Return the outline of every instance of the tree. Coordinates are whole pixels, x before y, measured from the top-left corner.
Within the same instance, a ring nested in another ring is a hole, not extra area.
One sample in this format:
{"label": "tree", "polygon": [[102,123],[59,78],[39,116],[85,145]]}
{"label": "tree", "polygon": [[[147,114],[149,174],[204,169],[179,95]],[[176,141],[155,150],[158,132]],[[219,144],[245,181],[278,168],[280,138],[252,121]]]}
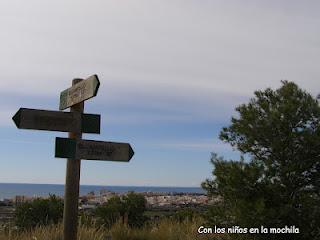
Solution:
{"label": "tree", "polygon": [[52,224],[56,224],[62,219],[63,213],[63,200],[59,198],[54,195],[50,195],[49,199],[43,199],[39,198],[34,200],[30,202],[20,203],[22,204],[17,205],[15,213],[15,222],[17,226],[21,229],[30,229],[37,226],[44,225]]}
{"label": "tree", "polygon": [[[215,154],[212,155],[211,161],[214,166],[213,174],[215,178],[202,183],[203,188],[207,190],[210,195],[219,195],[223,197],[220,208],[212,208],[210,216],[212,221],[219,221],[223,224],[235,224],[249,226],[262,225],[268,227],[282,227],[292,225],[300,228],[300,235],[290,235],[290,239],[315,239],[320,237],[320,126],[320,111],[319,102],[308,93],[301,89],[293,82],[283,81],[281,87],[276,90],[269,89],[255,92],[255,97],[250,100],[248,104],[243,104],[236,108],[240,116],[231,118],[231,125],[222,129],[220,139],[230,144],[241,152],[243,156],[240,161],[226,161]],[[275,235],[277,239],[289,237],[284,235]],[[270,236],[265,236],[270,240]]]}

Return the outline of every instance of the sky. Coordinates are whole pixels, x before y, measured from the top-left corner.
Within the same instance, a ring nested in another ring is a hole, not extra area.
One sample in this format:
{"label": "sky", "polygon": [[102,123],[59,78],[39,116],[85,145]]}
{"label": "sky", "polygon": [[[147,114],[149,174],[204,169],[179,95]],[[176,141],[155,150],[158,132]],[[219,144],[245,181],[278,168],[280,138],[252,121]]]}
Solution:
{"label": "sky", "polygon": [[319,1],[248,0],[244,1],[202,0],[138,0],[134,1],[98,0],[56,1],[33,0],[26,1],[2,0],[0,4],[0,157],[0,182],[64,184],[66,160],[54,157],[54,137],[67,137],[66,133],[17,129],[11,118],[20,107],[53,110],[58,110],[60,92],[70,86],[73,78],[85,78],[97,73],[101,83],[97,96],[85,102],[85,113],[101,114],[101,134],[84,134],[83,139],[128,142],[136,153],[129,163],[101,161],[82,161],[81,184],[99,185],[152,186],[200,186],[201,182],[211,176],[210,152],[215,152],[227,159],[239,159],[239,153],[218,139],[221,128],[230,124],[231,116],[236,116],[235,107],[250,100],[255,90],[271,87],[275,89],[281,86],[281,80],[291,80],[315,96],[320,92],[320,30]]}

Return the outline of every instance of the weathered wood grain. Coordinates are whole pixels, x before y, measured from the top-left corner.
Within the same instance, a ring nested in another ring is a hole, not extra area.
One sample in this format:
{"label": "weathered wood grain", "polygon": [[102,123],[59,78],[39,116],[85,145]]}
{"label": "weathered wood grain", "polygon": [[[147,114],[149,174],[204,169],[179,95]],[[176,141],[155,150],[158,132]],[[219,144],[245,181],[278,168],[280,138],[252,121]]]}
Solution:
{"label": "weathered wood grain", "polygon": [[100,115],[94,114],[84,114],[76,112],[69,112],[55,111],[32,109],[24,108],[20,108],[17,112],[12,118],[16,125],[20,129],[25,129],[44,130],[51,131],[72,132],[81,133],[79,132],[88,133],[100,133]]}
{"label": "weathered wood grain", "polygon": [[101,141],[85,140],[62,138],[56,137],[55,157],[64,158],[70,158],[92,160],[117,161],[127,162],[131,159],[134,154],[134,152],[131,147],[130,144],[126,143],[109,142]]}
{"label": "weathered wood grain", "polygon": [[93,75],[88,78],[84,80],[61,92],[60,97],[60,101],[59,110],[63,110],[76,104],[96,96],[100,85],[100,83],[97,75]]}

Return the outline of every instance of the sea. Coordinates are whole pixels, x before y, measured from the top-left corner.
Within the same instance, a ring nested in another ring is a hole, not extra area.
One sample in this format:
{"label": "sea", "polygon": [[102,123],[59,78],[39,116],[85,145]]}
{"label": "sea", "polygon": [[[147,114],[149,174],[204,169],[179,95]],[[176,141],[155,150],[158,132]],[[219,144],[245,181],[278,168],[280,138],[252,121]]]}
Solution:
{"label": "sea", "polygon": [[[0,183],[0,200],[13,198],[18,195],[33,197],[45,197],[54,194],[62,197],[64,194],[64,185],[60,184],[28,184],[14,183]],[[171,187],[137,186],[112,186],[90,185],[80,185],[80,196],[86,195],[90,192],[93,192],[97,195],[99,195],[101,190],[105,190],[114,192],[119,193],[123,193],[131,191],[138,192],[147,192],[170,193],[195,193],[204,194],[205,192],[202,188],[198,187]]]}

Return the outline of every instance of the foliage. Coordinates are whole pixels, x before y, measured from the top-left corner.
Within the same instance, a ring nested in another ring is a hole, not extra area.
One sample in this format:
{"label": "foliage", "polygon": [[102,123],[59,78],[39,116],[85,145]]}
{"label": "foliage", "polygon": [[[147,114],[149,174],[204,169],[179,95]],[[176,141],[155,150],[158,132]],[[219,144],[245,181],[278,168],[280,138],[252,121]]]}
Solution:
{"label": "foliage", "polygon": [[121,198],[117,196],[112,197],[109,201],[100,206],[96,210],[96,215],[98,218],[100,223],[104,224],[105,226],[109,228],[115,223],[120,220],[123,222],[127,223],[131,226],[142,226],[145,220],[143,214],[146,209],[146,201],[143,195],[137,194],[132,192]]}
{"label": "foliage", "polygon": [[125,208],[125,214],[127,214],[129,227],[130,226],[135,227],[141,227],[145,221],[144,213],[146,209],[146,203],[147,203],[145,198],[143,195],[134,193],[135,192],[131,192],[122,198]]}
{"label": "foliage", "polygon": [[125,209],[122,201],[119,196],[114,196],[107,202],[100,206],[96,208],[95,215],[97,216],[99,223],[103,224],[107,227],[109,228],[121,218],[124,216]]}
{"label": "foliage", "polygon": [[[268,227],[281,227],[293,225],[300,228],[301,235],[290,234],[290,239],[315,239],[320,237],[320,180],[320,109],[318,101],[309,94],[301,89],[293,82],[283,81],[281,87],[275,91],[269,88],[264,91],[255,91],[255,97],[247,104],[243,104],[236,108],[240,116],[232,118],[230,126],[223,128],[220,134],[221,139],[240,151],[244,156],[238,161],[227,161],[215,154],[212,155],[211,162],[214,166],[213,174],[214,180],[208,179],[202,183],[203,188],[207,190],[210,195],[219,195],[223,197],[223,201],[216,207],[212,207],[209,215],[211,223],[218,224],[233,224],[253,227],[262,225]],[[289,237],[284,235],[276,235],[277,239]],[[265,237],[272,239],[269,235]]]}
{"label": "foliage", "polygon": [[29,229],[41,225],[47,225],[53,223],[58,223],[62,219],[63,213],[63,200],[59,198],[54,195],[50,195],[49,199],[42,199],[38,198],[30,202],[25,202],[17,205],[15,215],[15,223],[18,228],[23,229]]}
{"label": "foliage", "polygon": [[177,211],[173,216],[174,219],[180,222],[186,221],[192,221],[196,218],[199,218],[200,216],[200,214],[195,209],[187,208],[186,209],[182,209]]}
{"label": "foliage", "polygon": [[83,226],[90,227],[95,227],[99,225],[96,220],[96,218],[90,213],[84,212],[80,212],[79,217],[79,224]]}

